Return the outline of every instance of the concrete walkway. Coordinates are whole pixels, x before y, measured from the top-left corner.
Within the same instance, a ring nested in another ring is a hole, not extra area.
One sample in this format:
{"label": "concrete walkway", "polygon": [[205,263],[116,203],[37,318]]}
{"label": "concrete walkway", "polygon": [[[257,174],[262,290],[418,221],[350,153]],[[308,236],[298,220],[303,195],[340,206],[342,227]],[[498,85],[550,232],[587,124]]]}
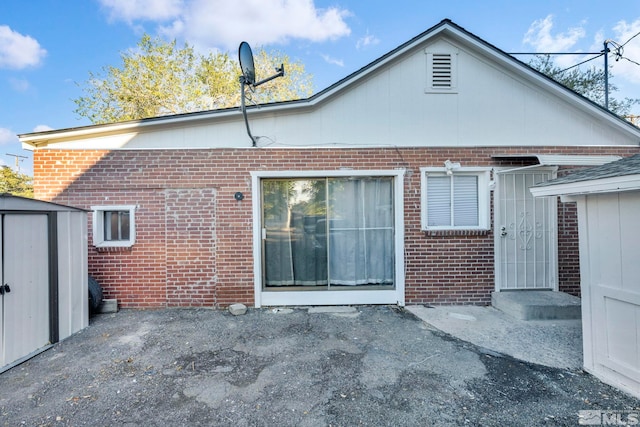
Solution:
{"label": "concrete walkway", "polygon": [[582,368],[582,335],[581,320],[519,320],[492,307],[464,306],[439,306],[435,307],[409,306],[405,308],[432,327],[458,338],[494,352],[509,355],[517,359],[550,367],[561,368],[578,369]]}

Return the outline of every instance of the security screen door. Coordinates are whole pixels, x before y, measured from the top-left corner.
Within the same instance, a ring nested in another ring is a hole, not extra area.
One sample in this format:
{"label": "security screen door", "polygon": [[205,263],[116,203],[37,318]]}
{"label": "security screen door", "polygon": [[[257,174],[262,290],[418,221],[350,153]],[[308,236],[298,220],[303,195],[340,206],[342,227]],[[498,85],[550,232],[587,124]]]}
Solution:
{"label": "security screen door", "polygon": [[264,290],[290,289],[294,288],[319,290],[326,289],[394,289],[394,236],[393,177],[369,177],[339,178],[269,179],[262,180],[263,246],[263,286]]}
{"label": "security screen door", "polygon": [[495,217],[496,223],[496,290],[545,289],[557,290],[556,225],[556,198],[534,198],[529,190],[532,185],[551,179],[554,173],[549,170],[539,169],[534,171],[518,171],[498,174],[498,187]]}

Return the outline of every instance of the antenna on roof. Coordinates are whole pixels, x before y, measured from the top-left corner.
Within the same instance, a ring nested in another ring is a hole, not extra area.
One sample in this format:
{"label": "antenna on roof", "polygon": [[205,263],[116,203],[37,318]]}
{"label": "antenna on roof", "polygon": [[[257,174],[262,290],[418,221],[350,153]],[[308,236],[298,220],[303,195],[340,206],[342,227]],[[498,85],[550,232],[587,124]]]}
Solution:
{"label": "antenna on roof", "polygon": [[251,133],[246,111],[245,98],[245,86],[249,86],[252,90],[261,85],[278,77],[284,76],[284,63],[280,67],[276,67],[276,74],[256,82],[256,78],[254,61],[252,51],[248,43],[244,41],[239,45],[239,61],[242,74],[239,78],[241,86],[241,107],[248,135],[251,139],[253,148],[257,145],[256,140]]}

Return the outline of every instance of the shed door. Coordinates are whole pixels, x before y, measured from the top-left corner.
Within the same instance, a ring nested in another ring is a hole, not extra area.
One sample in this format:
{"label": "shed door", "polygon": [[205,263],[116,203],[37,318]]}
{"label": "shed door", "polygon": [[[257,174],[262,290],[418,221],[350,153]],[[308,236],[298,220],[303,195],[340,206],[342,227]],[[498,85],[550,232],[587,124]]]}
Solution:
{"label": "shed door", "polygon": [[532,186],[552,178],[554,170],[534,169],[502,173],[498,172],[495,213],[496,290],[545,289],[557,290],[556,269],[556,229],[557,207],[555,198],[534,198],[528,189]]}
{"label": "shed door", "polygon": [[48,345],[50,336],[49,301],[48,217],[44,214],[5,214],[0,216],[2,223],[0,230],[0,237],[2,242],[1,263],[2,284],[9,286],[11,292],[4,292],[0,297],[0,367],[10,364]]}

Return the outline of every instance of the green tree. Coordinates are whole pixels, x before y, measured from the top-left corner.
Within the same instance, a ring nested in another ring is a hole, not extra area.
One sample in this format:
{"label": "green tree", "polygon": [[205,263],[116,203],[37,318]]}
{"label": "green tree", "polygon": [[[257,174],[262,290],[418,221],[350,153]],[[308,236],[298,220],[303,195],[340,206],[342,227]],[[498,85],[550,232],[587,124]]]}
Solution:
{"label": "green tree", "polygon": [[[605,103],[605,77],[604,70],[593,67],[583,70],[576,68],[565,70],[555,65],[550,55],[537,55],[529,63],[530,66],[576,92],[584,96],[594,102],[604,107]],[[612,112],[621,116],[628,115],[633,106],[640,103],[640,99],[625,98],[620,100],[612,97],[611,94],[619,90],[612,82],[612,75],[609,71],[609,108]]]}
{"label": "green tree", "polygon": [[[77,114],[96,123],[114,122],[166,115],[232,107],[240,104],[239,64],[227,53],[198,54],[187,42],[182,48],[177,47],[176,41],[168,42],[145,34],[139,42],[136,49],[121,54],[122,63],[119,67],[109,66],[102,69],[103,74],[89,72],[89,80],[80,86],[84,95],[74,99]],[[278,52],[268,53],[262,49],[255,52],[256,74],[263,78],[274,73],[274,67],[284,63],[286,77],[273,80],[256,90],[250,100],[257,103],[275,102],[306,97],[312,93],[312,76],[306,73],[303,64],[295,62]]]}
{"label": "green tree", "polygon": [[18,196],[33,198],[34,194],[33,187],[33,180],[30,176],[16,172],[8,166],[2,166],[0,172],[0,193],[7,193]]}

